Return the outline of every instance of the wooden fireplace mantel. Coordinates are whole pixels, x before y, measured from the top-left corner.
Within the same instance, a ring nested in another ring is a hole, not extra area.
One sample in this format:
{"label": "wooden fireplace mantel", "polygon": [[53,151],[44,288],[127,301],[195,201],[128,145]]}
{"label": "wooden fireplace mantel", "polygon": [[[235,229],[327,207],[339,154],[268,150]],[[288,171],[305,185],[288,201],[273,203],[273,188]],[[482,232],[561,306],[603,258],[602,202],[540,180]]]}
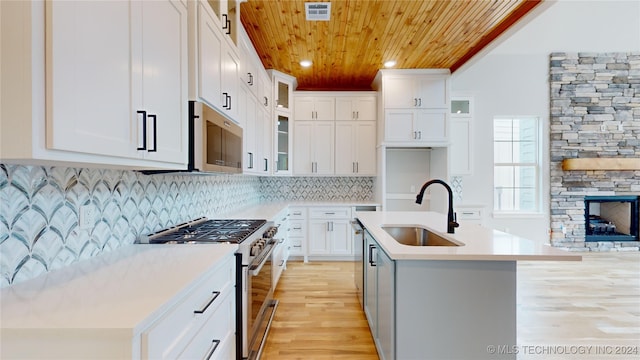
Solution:
{"label": "wooden fireplace mantel", "polygon": [[570,159],[564,159],[562,163],[562,169],[566,171],[569,170],[640,170],[640,158],[574,158]]}

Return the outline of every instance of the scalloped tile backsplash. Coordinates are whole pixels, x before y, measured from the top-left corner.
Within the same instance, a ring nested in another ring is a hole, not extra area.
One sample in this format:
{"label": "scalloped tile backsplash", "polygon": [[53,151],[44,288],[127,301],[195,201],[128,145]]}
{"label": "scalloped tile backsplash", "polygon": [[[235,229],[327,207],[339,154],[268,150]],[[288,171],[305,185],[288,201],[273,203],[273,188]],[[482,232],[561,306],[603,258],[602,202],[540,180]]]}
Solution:
{"label": "scalloped tile backsplash", "polygon": [[[27,280],[41,274],[134,242],[139,235],[156,231],[201,216],[223,215],[264,201],[285,200],[343,200],[366,201],[373,199],[373,178],[258,177],[238,175],[189,175],[169,174],[148,176],[134,171],[12,165],[0,164],[0,287]],[[77,224],[80,205],[92,204],[98,213],[93,227],[82,231]]]}

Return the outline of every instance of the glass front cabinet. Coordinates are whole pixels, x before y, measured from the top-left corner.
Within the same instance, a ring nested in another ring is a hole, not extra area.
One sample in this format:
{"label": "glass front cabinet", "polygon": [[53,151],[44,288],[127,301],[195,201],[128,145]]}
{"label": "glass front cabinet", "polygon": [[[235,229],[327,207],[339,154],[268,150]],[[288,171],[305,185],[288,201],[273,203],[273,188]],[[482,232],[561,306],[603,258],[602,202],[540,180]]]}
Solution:
{"label": "glass front cabinet", "polygon": [[275,122],[275,137],[274,148],[276,156],[274,170],[275,175],[292,175],[292,146],[293,142],[292,138],[293,134],[292,132],[293,126],[292,121],[292,97],[293,91],[296,85],[295,78],[286,74],[273,70],[269,70],[273,86],[273,92],[274,102],[273,110]]}

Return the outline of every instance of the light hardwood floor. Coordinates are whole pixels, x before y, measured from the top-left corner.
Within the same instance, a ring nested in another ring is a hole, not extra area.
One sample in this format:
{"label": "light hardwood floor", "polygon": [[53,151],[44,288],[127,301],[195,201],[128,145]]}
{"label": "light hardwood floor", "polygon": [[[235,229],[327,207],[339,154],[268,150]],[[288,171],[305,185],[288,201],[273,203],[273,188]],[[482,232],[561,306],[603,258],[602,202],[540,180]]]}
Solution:
{"label": "light hardwood floor", "polygon": [[[608,359],[620,360],[640,359],[640,354],[615,354],[616,351],[640,351],[640,253],[612,253],[583,253],[583,262],[519,262],[517,295],[518,341],[517,347],[518,359],[555,359],[564,360],[585,359],[589,360]],[[353,283],[353,262],[290,262],[280,281],[274,297],[281,300],[261,359],[378,359],[365,317],[359,306]],[[614,352],[608,355],[602,353]]]}

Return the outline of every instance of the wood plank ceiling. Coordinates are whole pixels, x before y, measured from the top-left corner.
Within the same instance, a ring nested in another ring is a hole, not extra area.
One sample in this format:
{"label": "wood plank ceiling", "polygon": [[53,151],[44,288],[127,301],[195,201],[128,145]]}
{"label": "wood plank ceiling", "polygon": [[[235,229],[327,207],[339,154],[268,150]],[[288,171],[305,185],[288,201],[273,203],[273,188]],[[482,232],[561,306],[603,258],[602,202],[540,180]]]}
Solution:
{"label": "wood plank ceiling", "polygon": [[[386,60],[396,60],[398,69],[425,68],[448,68],[453,72],[543,0],[413,0],[394,1],[388,0],[331,0],[331,21],[305,21],[305,0],[249,0],[241,4],[241,20],[265,67],[278,70],[296,77],[298,82],[298,90],[370,90],[370,85],[377,72]],[[304,68],[298,63],[304,59],[313,61],[312,67]]]}

